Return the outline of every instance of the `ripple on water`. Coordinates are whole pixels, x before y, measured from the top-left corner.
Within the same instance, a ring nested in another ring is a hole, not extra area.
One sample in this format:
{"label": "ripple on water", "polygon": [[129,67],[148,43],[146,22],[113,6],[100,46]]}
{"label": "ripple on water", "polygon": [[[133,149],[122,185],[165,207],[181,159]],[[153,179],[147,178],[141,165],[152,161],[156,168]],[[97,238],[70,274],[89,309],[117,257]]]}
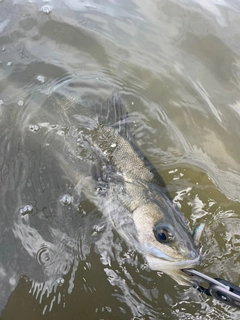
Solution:
{"label": "ripple on water", "polygon": [[45,245],[43,245],[39,250],[36,255],[36,258],[39,264],[41,265],[45,265],[50,262],[51,258],[51,252],[49,248]]}
{"label": "ripple on water", "polygon": [[[8,264],[14,272],[11,276],[8,268],[3,268],[9,273],[11,285],[15,286],[15,275],[29,273],[42,295],[51,291],[55,284],[60,285],[62,297],[67,290],[69,274],[63,278],[71,269],[71,288],[84,278],[86,291],[90,291],[87,285],[92,282],[100,299],[104,299],[110,307],[105,307],[100,300],[88,299],[91,306],[99,312],[94,318],[113,318],[109,315],[100,314],[104,308],[118,315],[115,308],[126,313],[121,318],[182,319],[226,319],[234,314],[229,308],[224,309],[202,295],[198,297],[196,291],[184,293],[183,289],[174,289],[174,283],[166,276],[158,277],[135,261],[136,253],[131,254],[121,237],[112,232],[112,225],[100,219],[100,213],[91,213],[92,208],[87,204],[82,203],[79,211],[74,216],[71,193],[61,178],[57,167],[52,166],[47,153],[58,144],[62,147],[71,134],[61,129],[69,125],[68,118],[87,130],[89,123],[81,115],[80,108],[84,100],[107,97],[114,90],[123,89],[130,106],[130,126],[136,142],[162,173],[162,165],[166,168],[165,181],[171,183],[176,202],[181,203],[184,214],[191,214],[192,222],[206,222],[205,248],[209,248],[207,271],[224,276],[238,284],[240,236],[239,230],[238,205],[232,204],[227,213],[228,201],[221,199],[221,194],[214,196],[217,187],[231,199],[239,199],[239,155],[238,151],[239,131],[239,106],[234,102],[239,101],[239,67],[232,62],[238,60],[238,55],[234,56],[231,50],[236,47],[238,31],[237,18],[233,11],[224,9],[225,4],[203,5],[198,1],[174,1],[168,2],[146,1],[109,1],[104,5],[90,5],[98,1],[38,1],[31,1],[31,14],[36,3],[37,13],[30,16],[28,6],[21,6],[21,14],[12,14],[20,5],[10,6],[9,19],[14,19],[0,36],[3,44],[6,36],[16,42],[11,53],[11,46],[3,47],[3,61],[1,65],[3,76],[0,105],[4,113],[1,119],[1,166],[2,188],[1,225],[8,230],[12,227],[11,214],[17,208],[14,242],[5,240],[11,233],[1,229],[2,245],[0,265],[9,257]],[[47,99],[63,84],[66,88],[72,79],[74,83],[66,89],[75,88],[79,92],[80,100],[71,93],[71,99],[56,104]],[[41,143],[18,146],[19,135],[11,135],[17,123],[27,130],[25,137]],[[82,159],[91,160],[85,140],[78,140],[77,152]],[[194,166],[205,172],[215,182],[207,189],[208,179],[200,179]],[[175,167],[185,167],[190,176],[181,176],[180,172],[166,172],[171,164]],[[231,28],[215,23],[224,12]],[[84,259],[89,259],[92,265],[88,275],[83,274]],[[77,295],[71,297],[71,301],[83,302],[87,296],[77,291]],[[73,271],[81,259],[79,276],[75,279]],[[16,95],[18,83],[27,95]],[[64,10],[57,10],[52,14],[52,5],[61,7],[64,2]],[[29,203],[36,203],[33,214]],[[24,189],[28,178],[32,185]],[[27,52],[28,59],[24,58],[21,51]],[[16,102],[22,97],[24,106]],[[176,290],[183,291],[182,295],[177,296]],[[16,96],[9,99],[10,93],[14,92]],[[17,107],[13,111],[9,101]],[[55,122],[58,130],[50,126]],[[59,146],[59,156],[64,153]],[[100,276],[105,267],[105,276]],[[56,294],[53,301],[59,302]],[[44,148],[49,141],[51,147]],[[68,314],[76,310],[67,309]],[[218,208],[221,201],[224,208]],[[49,117],[43,114],[46,109]],[[92,243],[95,249],[90,251]],[[1,292],[5,292],[1,283]],[[48,123],[45,128],[42,122]]]}

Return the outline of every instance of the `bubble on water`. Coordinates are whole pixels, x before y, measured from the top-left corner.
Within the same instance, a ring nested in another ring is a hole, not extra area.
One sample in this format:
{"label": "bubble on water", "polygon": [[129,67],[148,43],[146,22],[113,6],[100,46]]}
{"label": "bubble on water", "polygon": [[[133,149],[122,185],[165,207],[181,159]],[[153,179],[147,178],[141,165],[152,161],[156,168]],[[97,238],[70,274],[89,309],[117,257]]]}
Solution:
{"label": "bubble on water", "polygon": [[69,194],[65,194],[60,198],[60,202],[63,206],[67,206],[71,204],[73,199],[72,198]]}
{"label": "bubble on water", "polygon": [[64,279],[60,277],[56,279],[56,283],[59,285],[65,284],[64,283]]}
{"label": "bubble on water", "polygon": [[3,46],[2,51],[5,51],[7,49],[4,47]]}
{"label": "bubble on water", "polygon": [[67,135],[69,131],[69,127],[63,127],[59,129],[59,131],[58,129],[56,133],[61,136],[66,136]]}
{"label": "bubble on water", "polygon": [[45,81],[45,77],[43,75],[39,75],[35,78],[41,83],[44,83]]}
{"label": "bubble on water", "polygon": [[16,286],[16,284],[17,282],[15,278],[11,277],[9,280],[10,285],[12,286]]}
{"label": "bubble on water", "polygon": [[19,106],[23,106],[23,104],[24,104],[22,100],[19,100],[18,103]]}
{"label": "bubble on water", "polygon": [[20,214],[23,215],[31,213],[33,210],[33,206],[31,205],[25,205],[24,207],[20,209]]}
{"label": "bubble on water", "polygon": [[52,12],[52,7],[48,5],[45,5],[41,7],[41,11],[48,14]]}
{"label": "bubble on water", "polygon": [[62,136],[66,135],[65,134],[64,130],[58,130],[57,133],[58,135]]}
{"label": "bubble on water", "polygon": [[36,132],[41,128],[37,125],[29,125],[29,130],[35,132]]}
{"label": "bubble on water", "polygon": [[8,62],[7,65],[7,66],[11,66],[12,64],[12,62]]}
{"label": "bubble on water", "polygon": [[105,230],[105,225],[103,224],[101,225],[94,225],[93,228],[93,234],[100,233]]}

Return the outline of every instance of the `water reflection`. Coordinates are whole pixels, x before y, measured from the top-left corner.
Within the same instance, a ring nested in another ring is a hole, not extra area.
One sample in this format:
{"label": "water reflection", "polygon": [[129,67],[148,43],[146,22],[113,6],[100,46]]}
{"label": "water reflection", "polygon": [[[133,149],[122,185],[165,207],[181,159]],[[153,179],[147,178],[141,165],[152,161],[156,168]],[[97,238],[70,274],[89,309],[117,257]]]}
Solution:
{"label": "water reflection", "polygon": [[[112,228],[111,224],[80,193],[82,185],[76,184],[72,172],[80,172],[75,160],[84,157],[92,160],[86,144],[77,130],[78,126],[94,127],[94,122],[81,114],[80,109],[95,101],[96,106],[115,91],[121,91],[129,106],[134,139],[163,176],[171,193],[192,226],[203,221],[206,225],[203,242],[206,258],[201,268],[212,276],[220,276],[239,285],[239,193],[240,189],[239,168],[240,164],[239,141],[239,4],[234,1],[108,1],[101,5],[98,1],[15,1],[0,1],[0,157],[1,179],[0,189],[1,205],[0,242],[0,309],[6,308],[2,313],[1,319],[13,319],[21,313],[35,319],[64,319],[73,313],[83,315],[87,319],[112,318],[161,319],[194,319],[202,317],[209,319],[238,319],[239,312],[201,295],[191,288],[181,288],[166,276],[152,272],[145,266],[145,261],[124,242]],[[51,98],[60,87],[71,90],[68,100]],[[68,174],[64,173],[58,160],[64,152],[70,162]],[[70,146],[78,140],[77,150]],[[55,155],[51,152],[54,146]]]}

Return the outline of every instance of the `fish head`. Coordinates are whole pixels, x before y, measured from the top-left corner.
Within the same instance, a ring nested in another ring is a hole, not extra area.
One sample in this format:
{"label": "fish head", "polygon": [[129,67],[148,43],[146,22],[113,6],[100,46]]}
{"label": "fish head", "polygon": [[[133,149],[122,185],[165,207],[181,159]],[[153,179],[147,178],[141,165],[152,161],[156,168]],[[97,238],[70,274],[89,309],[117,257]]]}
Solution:
{"label": "fish head", "polygon": [[201,251],[195,242],[193,237],[186,223],[179,210],[167,197],[163,197],[160,201],[150,201],[136,208],[133,213],[133,218],[136,228],[139,242],[141,245],[141,250],[147,261],[150,269],[161,271],[168,274],[180,284],[184,285],[188,285],[191,283],[190,278],[183,274],[182,269],[187,268],[191,268],[201,263]]}

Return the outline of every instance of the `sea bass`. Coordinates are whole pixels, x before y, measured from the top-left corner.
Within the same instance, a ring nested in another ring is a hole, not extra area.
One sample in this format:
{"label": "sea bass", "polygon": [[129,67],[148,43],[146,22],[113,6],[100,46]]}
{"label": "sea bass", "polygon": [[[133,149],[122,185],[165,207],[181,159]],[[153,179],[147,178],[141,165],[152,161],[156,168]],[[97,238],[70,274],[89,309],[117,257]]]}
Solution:
{"label": "sea bass", "polygon": [[[126,241],[145,257],[150,269],[166,272],[180,284],[188,284],[187,277],[179,270],[194,267],[200,263],[201,255],[197,243],[199,232],[195,232],[194,237],[190,232],[185,220],[177,206],[172,202],[161,177],[150,163],[134,145],[129,133],[127,115],[124,105],[119,94],[112,96],[106,104],[92,112],[93,116],[87,118],[79,117],[79,123],[78,137],[66,140],[69,145],[68,150],[75,150],[80,143],[91,155],[86,162],[81,156],[76,162],[73,153],[69,156],[59,153],[57,157],[63,170],[72,182],[76,184],[76,189],[92,202],[105,214],[109,216],[118,232],[124,237]],[[87,124],[83,125],[84,120],[88,119]],[[77,167],[81,163],[81,170]]]}

